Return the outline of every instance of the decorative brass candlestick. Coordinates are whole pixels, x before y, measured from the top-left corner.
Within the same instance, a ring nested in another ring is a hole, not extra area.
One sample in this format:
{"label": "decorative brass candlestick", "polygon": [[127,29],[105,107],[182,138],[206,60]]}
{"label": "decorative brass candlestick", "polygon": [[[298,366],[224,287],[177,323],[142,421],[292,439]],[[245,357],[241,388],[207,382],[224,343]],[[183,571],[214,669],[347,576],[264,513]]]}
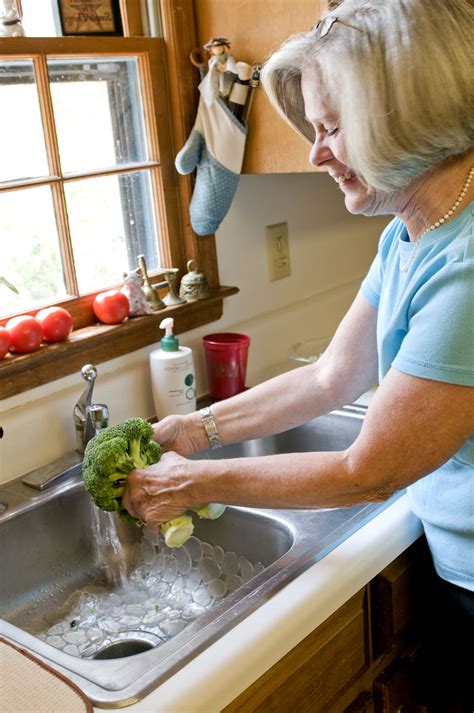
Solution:
{"label": "decorative brass candlestick", "polygon": [[166,306],[173,306],[179,304],[185,303],[187,301],[183,298],[178,296],[175,290],[174,284],[178,270],[178,268],[165,268],[164,277],[166,283],[168,287],[168,293],[163,299]]}
{"label": "decorative brass candlestick", "polygon": [[166,308],[167,305],[164,302],[160,297],[158,291],[151,283],[147,271],[146,261],[144,255],[138,255],[137,257],[139,266],[142,272],[144,281],[143,290],[148,303],[154,311],[159,311]]}

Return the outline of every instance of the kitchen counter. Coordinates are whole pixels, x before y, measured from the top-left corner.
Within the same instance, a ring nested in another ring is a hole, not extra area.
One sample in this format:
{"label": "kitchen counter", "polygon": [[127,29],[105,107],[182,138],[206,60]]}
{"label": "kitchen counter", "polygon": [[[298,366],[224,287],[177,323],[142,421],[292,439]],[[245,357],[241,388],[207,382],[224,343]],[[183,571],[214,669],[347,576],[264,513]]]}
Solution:
{"label": "kitchen counter", "polygon": [[422,535],[422,524],[410,511],[406,495],[399,498],[327,555],[273,596],[264,604],[140,702],[126,708],[131,713],[216,713],[220,711],[349,599],[353,595]]}

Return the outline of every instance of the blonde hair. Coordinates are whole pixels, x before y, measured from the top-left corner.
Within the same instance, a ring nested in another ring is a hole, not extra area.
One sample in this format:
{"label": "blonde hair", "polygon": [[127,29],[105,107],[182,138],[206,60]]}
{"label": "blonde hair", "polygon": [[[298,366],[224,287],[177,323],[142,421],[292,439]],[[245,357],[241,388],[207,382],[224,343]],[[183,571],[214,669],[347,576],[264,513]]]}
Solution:
{"label": "blonde hair", "polygon": [[337,8],[327,14],[339,19],[322,38],[315,29],[293,36],[269,58],[262,71],[262,82],[270,101],[294,129],[310,142],[314,142],[314,127],[306,120],[301,89],[302,70],[315,69],[338,116],[350,165],[373,187],[388,191],[398,190],[448,158],[465,153],[474,143],[474,84],[472,38],[474,34],[474,12],[469,0],[343,0]]}

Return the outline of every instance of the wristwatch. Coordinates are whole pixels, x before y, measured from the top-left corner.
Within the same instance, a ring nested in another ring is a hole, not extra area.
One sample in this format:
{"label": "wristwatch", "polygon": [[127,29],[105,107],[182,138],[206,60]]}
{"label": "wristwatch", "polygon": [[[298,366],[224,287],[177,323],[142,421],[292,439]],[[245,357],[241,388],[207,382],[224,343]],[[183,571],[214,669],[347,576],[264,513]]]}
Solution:
{"label": "wristwatch", "polygon": [[214,417],[210,407],[203,407],[199,412],[208,438],[211,449],[215,449],[222,446],[218,433]]}

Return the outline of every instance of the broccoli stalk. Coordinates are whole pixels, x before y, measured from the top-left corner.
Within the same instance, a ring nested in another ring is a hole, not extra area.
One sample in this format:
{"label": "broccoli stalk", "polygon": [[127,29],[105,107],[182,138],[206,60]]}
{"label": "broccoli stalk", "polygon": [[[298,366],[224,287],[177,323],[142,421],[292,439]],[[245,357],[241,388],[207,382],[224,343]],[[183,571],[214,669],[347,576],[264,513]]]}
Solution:
{"label": "broccoli stalk", "polygon": [[[141,523],[130,515],[122,505],[122,497],[126,484],[128,475],[134,468],[143,468],[159,461],[161,454],[161,448],[153,439],[153,429],[146,420],[139,418],[130,418],[117,425],[101,430],[86,446],[83,463],[83,478],[86,488],[95,504],[104,511],[116,511],[124,522]],[[190,515],[183,515],[159,526],[168,547],[181,547],[193,533],[193,524]],[[220,516],[226,507],[210,503],[195,510],[200,518],[214,519]]]}
{"label": "broccoli stalk", "polygon": [[225,505],[218,504],[214,503],[210,503],[194,510],[201,519],[208,519],[213,520],[219,518],[223,513],[226,507]]}
{"label": "broccoli stalk", "polygon": [[170,547],[180,547],[190,538],[193,533],[194,527],[191,517],[188,515],[182,515],[161,525],[160,530],[164,537],[166,544]]}

